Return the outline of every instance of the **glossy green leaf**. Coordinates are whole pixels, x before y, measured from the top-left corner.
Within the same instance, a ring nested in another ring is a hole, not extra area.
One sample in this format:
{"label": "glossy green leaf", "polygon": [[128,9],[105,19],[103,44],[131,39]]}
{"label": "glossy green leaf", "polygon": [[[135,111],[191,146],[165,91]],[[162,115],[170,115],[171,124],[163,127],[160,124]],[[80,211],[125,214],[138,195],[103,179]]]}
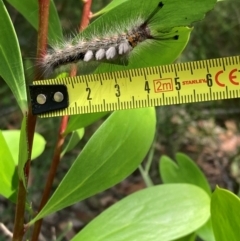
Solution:
{"label": "glossy green leaf", "polygon": [[[7,0],[17,11],[21,13],[28,22],[37,30],[38,28],[38,1],[28,0],[20,0],[22,1],[16,0]],[[49,18],[49,28],[48,41],[50,45],[56,44],[57,43],[63,39],[62,29],[61,26],[57,11],[55,5],[53,1],[50,1]]]}
{"label": "glossy green leaf", "polygon": [[79,142],[82,138],[84,134],[84,130],[83,128],[72,132],[71,136],[67,144],[61,154],[62,157],[66,152],[67,152],[71,151]]}
{"label": "glossy green leaf", "polygon": [[[5,130],[7,131],[2,131],[4,137],[13,157],[13,158],[15,165],[18,165],[19,146],[20,132],[20,130]],[[32,153],[32,159],[34,159],[41,155],[45,148],[46,141],[45,140],[40,134],[36,133],[34,135],[34,139]]]}
{"label": "glossy green leaf", "polygon": [[0,0],[0,33],[1,31],[0,40],[0,75],[4,80],[11,90],[16,99],[17,102],[23,112],[27,109],[27,98],[25,81],[22,60],[19,45],[15,31],[12,23],[8,13],[2,1]]}
{"label": "glossy green leaf", "polygon": [[229,191],[224,189],[219,188],[217,187],[212,196],[211,203],[211,210],[212,224],[216,241],[239,241],[240,235],[240,217],[239,213],[240,207],[240,201],[239,197],[238,197]]}
{"label": "glossy green leaf", "polygon": [[160,165],[159,165],[161,177],[164,183],[188,183],[196,185],[202,188],[210,195],[211,195],[211,190],[206,178],[202,172],[193,160],[192,160],[187,156],[181,153],[177,153],[176,155],[176,159],[177,163],[176,163],[170,158],[166,156],[162,156],[160,160]]}
{"label": "glossy green leaf", "polygon": [[164,183],[188,183],[196,185],[202,188],[210,195],[211,195],[211,191],[210,187],[206,178],[200,169],[193,160],[186,155],[182,153],[177,153],[176,155],[176,159],[177,163],[176,164],[173,160],[166,156],[162,156],[160,160],[160,171],[162,179]]}
{"label": "glossy green leaf", "polygon": [[[116,7],[124,2],[129,1],[130,0],[112,0],[108,5],[99,11],[93,14],[93,17],[95,17],[103,14],[107,12]],[[219,1],[226,1],[224,0],[216,0]]]}
{"label": "glossy green leaf", "polygon": [[2,195],[7,198],[13,201],[17,200],[16,199],[16,192],[18,180],[16,173],[16,168],[12,155],[6,142],[4,136],[0,130],[0,195]]}
{"label": "glossy green leaf", "polygon": [[66,134],[78,129],[86,127],[90,125],[98,120],[102,118],[108,114],[110,113],[108,112],[98,112],[96,113],[85,114],[75,115],[71,116],[68,123],[65,133]]}
{"label": "glossy green leaf", "polygon": [[196,234],[194,233],[192,233],[188,235],[175,240],[173,241],[195,241],[196,239]]}
{"label": "glossy green leaf", "polygon": [[126,0],[112,0],[108,5],[96,13],[94,13],[92,17],[96,17],[105,13],[116,7],[124,2],[128,1]]}
{"label": "glossy green leaf", "polygon": [[[162,156],[160,160],[159,169],[161,177],[164,183],[188,183],[196,185],[202,188],[211,196],[211,191],[210,187],[206,178],[194,161],[187,156],[181,153],[177,153],[176,155],[176,159],[177,163],[176,163],[170,158],[166,156]],[[205,225],[198,230],[197,229],[197,234],[201,237],[206,241],[214,241],[213,231],[211,225],[208,224],[210,223],[206,223]]]}
{"label": "glossy green leaf", "polygon": [[114,185],[124,179],[135,170],[144,158],[150,147],[154,137],[156,120],[154,108],[139,109],[119,111],[115,112],[104,122],[90,139],[52,196],[45,206],[31,223],[49,214],[57,211],[104,190]]}
{"label": "glossy green leaf", "polygon": [[125,198],[112,206],[98,216],[91,222],[72,239],[72,241],[88,240],[101,241],[111,241],[115,240],[120,241],[154,241],[158,240],[163,241],[169,241],[186,235],[192,232],[202,225],[209,217],[210,198],[202,189],[196,186],[188,184],[166,184],[151,187],[137,192]]}
{"label": "glossy green leaf", "polygon": [[206,224],[205,224],[200,228],[196,231],[197,234],[202,240],[207,241],[215,241],[215,239],[212,226],[211,220],[210,218]]}

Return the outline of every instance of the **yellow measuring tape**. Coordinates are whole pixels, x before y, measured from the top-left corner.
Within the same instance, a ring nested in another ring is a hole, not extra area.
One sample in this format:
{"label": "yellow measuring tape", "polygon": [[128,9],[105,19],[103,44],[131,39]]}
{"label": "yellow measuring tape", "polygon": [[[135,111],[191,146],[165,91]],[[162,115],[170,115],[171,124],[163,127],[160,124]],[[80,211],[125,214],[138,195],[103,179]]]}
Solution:
{"label": "yellow measuring tape", "polygon": [[[68,107],[60,110],[52,111],[42,114],[41,111],[37,113],[44,117],[48,117],[88,113],[147,107],[207,101],[234,98],[240,98],[240,56],[215,59],[174,64],[168,65],[136,69],[116,72],[63,78],[64,79],[51,79],[34,82],[34,86],[41,85],[48,86],[65,85],[68,96]],[[40,94],[45,98],[46,96],[41,91],[36,94],[31,94],[32,103],[38,99]],[[62,98],[56,98],[56,102],[60,102],[65,98],[63,94]],[[51,97],[56,94],[53,89],[51,92]],[[48,103],[40,102],[40,107]],[[62,92],[57,91],[58,94]]]}

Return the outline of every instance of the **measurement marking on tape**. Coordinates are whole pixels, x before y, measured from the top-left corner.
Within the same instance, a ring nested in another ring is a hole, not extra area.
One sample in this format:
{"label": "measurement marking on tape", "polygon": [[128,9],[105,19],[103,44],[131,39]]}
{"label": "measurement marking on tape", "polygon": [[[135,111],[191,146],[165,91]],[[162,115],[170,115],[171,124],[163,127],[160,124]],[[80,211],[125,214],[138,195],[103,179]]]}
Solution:
{"label": "measurement marking on tape", "polygon": [[[39,116],[43,117],[50,117],[62,115],[68,115],[97,112],[98,111],[109,111],[133,108],[139,108],[162,105],[167,105],[196,102],[207,101],[240,97],[240,56],[230,57],[191,62],[129,70],[117,72],[71,77],[67,78],[43,80],[34,82],[34,86],[41,85],[66,85],[69,99],[69,106],[64,109],[46,113]],[[35,97],[31,96],[33,102]]]}

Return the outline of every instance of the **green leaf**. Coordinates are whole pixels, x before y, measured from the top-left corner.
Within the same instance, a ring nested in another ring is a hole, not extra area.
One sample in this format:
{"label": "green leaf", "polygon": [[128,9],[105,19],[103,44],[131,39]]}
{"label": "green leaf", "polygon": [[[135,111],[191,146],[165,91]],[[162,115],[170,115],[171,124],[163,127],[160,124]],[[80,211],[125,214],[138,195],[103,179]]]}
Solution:
{"label": "green leaf", "polygon": [[240,233],[240,227],[239,229],[240,221],[240,217],[239,213],[240,207],[240,199],[235,195],[229,191],[224,189],[219,188],[217,187],[212,196],[211,203],[211,210],[212,224],[216,241],[225,241],[229,240],[234,241],[239,241]]}
{"label": "green leaf", "polygon": [[2,1],[0,0],[0,27],[1,31],[0,42],[0,75],[4,80],[11,90],[16,99],[17,102],[23,112],[25,112],[27,108],[27,97],[25,81],[22,61],[20,51],[19,45],[15,31],[12,23],[8,13]]}
{"label": "green leaf", "polygon": [[150,147],[154,137],[156,120],[154,108],[141,109],[118,111],[114,112],[100,127],[91,138],[79,155],[51,198],[45,206],[36,217],[30,223],[32,224],[37,220],[45,216],[77,202],[106,189],[114,185],[124,179],[136,169],[147,153]]}
{"label": "green leaf", "polygon": [[112,206],[98,216],[91,222],[77,235],[71,241],[89,240],[100,241],[111,241],[115,240],[120,241],[154,241],[158,240],[165,241],[169,241],[186,235],[192,232],[202,225],[209,217],[210,198],[202,189],[193,185],[185,184],[165,184],[151,187],[137,192],[125,198]]}
{"label": "green leaf", "polygon": [[128,1],[126,0],[112,0],[108,5],[96,13],[94,13],[92,17],[96,17],[105,13],[116,7],[124,2]]}
{"label": "green leaf", "polygon": [[[93,17],[95,17],[103,14],[107,12],[121,4],[127,1],[131,1],[129,0],[112,0],[108,5],[96,13],[93,14]],[[216,0],[219,1],[225,1],[223,0]]]}
{"label": "green leaf", "polygon": [[17,200],[16,199],[16,192],[18,180],[16,173],[16,167],[10,151],[6,142],[4,136],[0,130],[0,194],[9,199],[13,201]]}
{"label": "green leaf", "polygon": [[[20,132],[20,130],[5,130],[7,131],[2,131],[2,133],[11,152],[15,165],[18,165],[19,146]],[[44,150],[46,142],[45,140],[40,134],[36,133],[34,135],[34,139],[32,153],[32,157],[30,158],[34,159],[41,155]]]}
{"label": "green leaf", "polygon": [[161,177],[164,183],[188,183],[196,185],[202,188],[210,195],[211,195],[211,190],[206,178],[194,161],[192,160],[187,156],[181,153],[177,153],[176,155],[176,159],[177,163],[176,164],[173,160],[166,156],[162,156],[160,160],[160,165],[159,165]]}
{"label": "green leaf", "polygon": [[173,241],[195,241],[196,237],[196,234],[194,233],[192,233],[188,235],[175,240]]}
{"label": "green leaf", "polygon": [[65,133],[66,134],[78,129],[86,127],[90,125],[108,114],[110,113],[108,112],[98,112],[96,113],[85,114],[75,115],[71,116],[68,123]]}
{"label": "green leaf", "polygon": [[[38,1],[28,0],[20,0],[22,1],[16,0],[7,0],[17,11],[21,13],[28,22],[37,30],[38,30]],[[55,5],[53,1],[50,1],[49,18],[49,28],[48,41],[50,45],[55,45],[60,41],[62,41],[63,37],[61,25]]]}
{"label": "green leaf", "polygon": [[212,226],[211,220],[210,218],[206,224],[205,224],[200,228],[196,231],[197,235],[200,237],[201,237],[202,240],[207,241],[215,241],[215,239]]}
{"label": "green leaf", "polygon": [[[159,169],[161,177],[164,183],[188,183],[196,185],[202,188],[211,196],[211,191],[210,187],[206,178],[194,161],[187,156],[181,153],[177,153],[176,155],[176,159],[177,163],[176,164],[173,160],[166,156],[162,156],[160,160]],[[197,229],[197,234],[205,240],[208,241],[214,241],[213,231],[211,226],[208,221],[203,227],[201,227],[198,231]]]}
{"label": "green leaf", "polygon": [[84,130],[83,128],[72,132],[71,136],[66,146],[62,152],[61,155],[62,156],[67,152],[71,151],[78,143],[82,138],[84,134]]}
{"label": "green leaf", "polygon": [[[177,163],[176,164],[173,160],[166,156],[162,156],[160,160],[159,167],[160,174],[164,183],[188,183],[193,184],[202,188],[203,189],[211,196],[211,191],[210,187],[206,178],[199,168],[192,159],[185,155],[181,153],[177,153],[176,156]],[[206,224],[202,226],[199,230],[196,231],[197,235],[204,239],[202,240],[209,241],[214,241],[214,237],[213,232],[211,225],[211,223],[207,222]]]}

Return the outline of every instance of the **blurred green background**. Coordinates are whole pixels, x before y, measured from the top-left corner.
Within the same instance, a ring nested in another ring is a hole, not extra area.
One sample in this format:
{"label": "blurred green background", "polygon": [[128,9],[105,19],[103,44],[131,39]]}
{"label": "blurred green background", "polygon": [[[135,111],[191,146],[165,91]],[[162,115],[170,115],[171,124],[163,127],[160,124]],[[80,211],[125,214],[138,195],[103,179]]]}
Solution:
{"label": "blurred green background", "polygon": [[[158,171],[158,163],[161,153],[173,157],[177,151],[181,151],[191,156],[202,169],[213,187],[217,184],[239,194],[240,172],[240,127],[239,122],[240,116],[239,99],[228,100],[161,107],[157,107],[157,129],[154,147],[153,163],[151,170],[151,176],[155,184],[161,182]],[[227,56],[240,55],[240,1],[236,0],[220,1],[213,10],[207,14],[205,20],[193,24],[194,28],[189,43],[177,61],[182,62],[207,59]],[[41,240],[51,240],[53,233],[61,233],[69,227],[68,221],[71,220],[73,226],[68,228],[71,232],[79,230],[97,214],[117,200],[134,191],[145,187],[138,170],[133,175],[122,183],[103,193],[91,198],[80,204],[75,205],[47,218],[43,227]],[[32,167],[29,192],[34,206],[38,204],[43,187],[43,181],[46,177],[52,155],[58,128],[59,118],[39,119],[37,125],[37,131],[43,135],[47,141],[46,151],[35,161]],[[20,44],[25,67],[31,70],[35,57],[37,33],[30,25],[18,12],[5,2],[15,27]],[[22,117],[14,98],[4,81],[0,78],[0,129],[16,129],[20,127]],[[81,16],[82,2],[74,0],[54,0],[62,23],[64,35],[70,36],[77,32]],[[98,121],[96,124],[87,128],[82,142],[70,153],[66,155],[60,165],[58,173],[54,183],[55,187],[67,171],[72,161],[102,121]],[[0,196],[0,220],[12,230],[14,211],[14,207]],[[108,4],[110,0],[94,0],[92,7],[93,13],[101,9]],[[69,240],[66,234],[63,240]],[[5,239],[0,234],[0,241]],[[31,74],[26,79],[30,80]],[[55,230],[49,229],[50,225]]]}

